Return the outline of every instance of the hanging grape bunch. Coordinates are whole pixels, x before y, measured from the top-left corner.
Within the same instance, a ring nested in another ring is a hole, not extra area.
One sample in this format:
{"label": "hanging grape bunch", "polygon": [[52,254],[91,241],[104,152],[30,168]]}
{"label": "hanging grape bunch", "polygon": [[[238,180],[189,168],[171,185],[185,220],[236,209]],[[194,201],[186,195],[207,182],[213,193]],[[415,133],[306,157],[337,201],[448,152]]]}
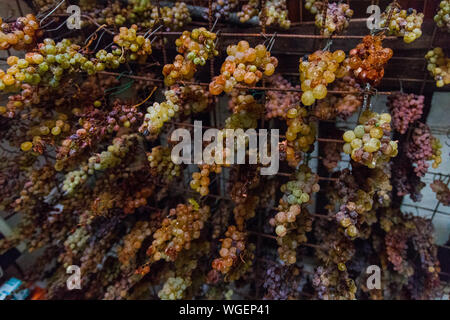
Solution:
{"label": "hanging grape bunch", "polygon": [[286,132],[286,138],[287,142],[286,151],[286,158],[290,166],[296,167],[300,159],[298,153],[301,152],[310,152],[315,141],[316,133],[316,128],[314,123],[308,121],[308,111],[303,107],[295,107],[289,109],[287,113],[287,122],[288,128]]}
{"label": "hanging grape bunch", "polygon": [[137,35],[137,31],[138,29],[137,25],[132,25],[130,28],[122,27],[119,30],[119,34],[114,36],[113,40],[116,45],[126,51],[126,60],[131,61],[137,60],[139,58],[139,62],[145,62],[147,56],[152,53],[152,48],[150,40],[141,35]]}
{"label": "hanging grape bunch", "polygon": [[194,172],[192,175],[192,179],[190,183],[190,187],[197,192],[202,196],[205,196],[209,194],[209,188],[210,180],[209,176],[211,172],[218,174],[222,171],[222,166],[217,164],[207,165],[209,164],[199,165],[200,172]]}
{"label": "hanging grape bunch", "polygon": [[275,227],[275,232],[277,236],[277,241],[279,245],[278,251],[281,259],[290,265],[296,262],[296,249],[299,244],[307,241],[306,232],[311,231],[312,220],[305,206],[311,202],[311,198],[312,194],[318,192],[320,189],[318,182],[319,177],[311,171],[311,169],[303,164],[296,173],[295,179],[281,186],[281,190],[284,196],[279,200],[278,213],[269,222],[271,226]]}
{"label": "hanging grape bunch", "polygon": [[325,98],[327,94],[327,85],[335,80],[336,76],[335,72],[338,70],[339,65],[345,58],[345,54],[342,50],[338,50],[332,53],[328,51],[319,50],[311,54],[300,59],[299,71],[300,73],[301,88],[303,92],[301,100],[304,105],[309,106],[313,104],[317,99],[319,100]]}
{"label": "hanging grape bunch", "polygon": [[[348,28],[350,19],[353,15],[353,11],[348,4],[332,2],[328,2],[316,1],[313,6],[317,8],[317,12],[315,16],[315,24],[323,33],[323,35],[329,37],[335,34],[341,34],[344,30]],[[324,13],[325,11],[324,5],[326,5],[326,14]]]}
{"label": "hanging grape bunch", "polygon": [[245,23],[253,17],[258,15],[259,0],[249,0],[248,3],[244,4],[241,8],[241,9],[237,14],[241,23]]}
{"label": "hanging grape bunch", "polygon": [[150,166],[150,170],[153,176],[162,176],[162,180],[165,181],[170,182],[180,176],[181,172],[181,167],[173,162],[171,158],[171,150],[169,147],[157,146],[152,149],[151,153],[147,153],[147,158],[149,162]]}
{"label": "hanging grape bunch", "polygon": [[[154,239],[151,245],[147,250],[147,254],[150,258],[149,264],[153,263],[162,259],[168,261],[175,261],[178,254],[184,249],[189,249],[191,245],[191,241],[199,238],[204,225],[210,214],[210,209],[208,206],[200,207],[194,200],[193,203],[188,205],[184,204],[178,204],[176,208],[170,209],[169,216],[162,221],[162,226],[154,232],[153,237]],[[149,270],[148,265],[140,269],[145,275]]]}
{"label": "hanging grape bunch", "polygon": [[363,38],[363,41],[356,46],[356,48],[352,49],[349,54],[349,65],[356,79],[363,84],[369,84],[376,86],[380,82],[384,75],[384,67],[388,61],[393,55],[392,49],[382,47],[382,36],[374,36],[368,35]]}
{"label": "hanging grape bunch", "polygon": [[208,31],[204,27],[192,30],[192,32],[184,31],[180,38],[175,41],[177,48],[177,50],[180,54],[176,56],[173,64],[168,64],[163,67],[164,82],[168,87],[174,84],[179,80],[188,80],[192,79],[197,69],[197,65],[204,66],[207,60],[219,54],[215,47],[216,34]]}
{"label": "hanging grape bunch", "polygon": [[112,144],[107,147],[107,150],[93,156],[89,158],[87,164],[82,165],[79,170],[72,171],[67,174],[65,180],[64,180],[62,189],[68,194],[72,193],[79,185],[84,183],[87,179],[88,175],[93,175],[95,171],[104,170],[114,167],[120,164],[135,143],[139,138],[135,133],[130,135],[125,135],[114,139]]}
{"label": "hanging grape bunch", "polygon": [[262,10],[259,15],[259,21],[262,26],[263,22],[263,16],[265,20],[265,25],[268,26],[277,25],[284,29],[289,29],[291,23],[288,17],[288,12],[286,2],[286,0],[269,0],[265,2],[265,6]]}
{"label": "hanging grape bunch", "polygon": [[[219,19],[223,18],[227,19],[232,11],[238,6],[239,1],[237,0],[218,0],[212,2],[212,12],[214,17]],[[205,13],[205,19],[208,19],[207,15]]]}
{"label": "hanging grape bunch", "polygon": [[235,225],[230,225],[225,233],[225,238],[221,239],[221,247],[219,251],[220,257],[213,260],[212,265],[213,269],[209,276],[211,276],[218,272],[225,276],[225,281],[233,281],[238,279],[251,268],[254,255],[255,246],[251,243],[247,243],[247,234],[244,232],[239,232]]}
{"label": "hanging grape bunch", "polygon": [[[387,28],[389,35],[402,36],[405,43],[410,43],[419,38],[422,34],[421,27],[424,17],[423,13],[417,13],[416,9],[410,8],[406,10],[402,10],[395,5],[391,4],[386,7],[385,13],[384,11],[381,16],[380,27],[383,28]],[[392,16],[388,21],[390,15]]]}
{"label": "hanging grape bunch", "polygon": [[[296,105],[301,98],[301,93],[292,91],[281,92],[279,91],[267,91],[266,94],[267,99],[265,104],[266,112],[266,119],[276,118],[274,117],[286,118],[287,112],[291,107]],[[276,88],[283,89],[300,89],[299,85],[294,86],[288,81],[279,74],[275,74],[267,79],[267,83]]]}
{"label": "hanging grape bunch", "polygon": [[252,49],[247,41],[241,41],[236,45],[231,45],[227,47],[227,52],[228,56],[222,66],[220,75],[215,77],[209,86],[210,93],[214,95],[219,95],[224,91],[229,94],[235,86],[240,83],[250,86],[254,86],[264,75],[271,76],[274,72],[278,64],[277,58],[273,57],[264,45],[260,44],[253,48]]}
{"label": "hanging grape bunch", "polygon": [[396,130],[402,134],[406,133],[407,130],[410,124],[414,123],[416,120],[420,119],[423,111],[424,103],[424,96],[422,95],[408,94],[400,92],[396,92],[388,96],[388,106],[390,110],[393,117],[393,125]]}
{"label": "hanging grape bunch", "polygon": [[164,125],[164,123],[168,121],[172,118],[176,116],[180,109],[179,103],[179,99],[173,90],[167,90],[163,93],[165,94],[166,100],[160,103],[156,102],[151,106],[147,108],[147,112],[144,116],[144,120],[142,124],[139,129],[139,132],[144,133],[148,133],[152,136],[158,135]]}
{"label": "hanging grape bunch", "polygon": [[436,197],[438,201],[439,201],[445,206],[450,206],[450,190],[448,186],[443,181],[439,180],[434,180],[430,185],[431,189],[436,193]]}
{"label": "hanging grape bunch", "polygon": [[6,50],[10,48],[17,50],[23,50],[27,48],[36,43],[38,38],[42,36],[43,32],[40,28],[39,23],[36,18],[33,14],[28,14],[24,17],[17,18],[15,22],[7,23],[3,21],[0,16],[0,50]]}
{"label": "hanging grape bunch", "polygon": [[450,1],[448,0],[442,0],[439,5],[439,10],[434,17],[434,20],[439,28],[441,28],[447,31],[448,32],[450,32]]}
{"label": "hanging grape bunch", "polygon": [[437,47],[432,50],[428,51],[425,57],[428,63],[427,68],[436,81],[436,87],[442,87],[445,85],[450,84],[450,58],[446,57],[441,47]]}
{"label": "hanging grape bunch", "polygon": [[430,165],[426,162],[433,160],[432,168],[437,168],[442,161],[441,152],[442,145],[438,139],[432,135],[430,128],[425,123],[418,123],[417,127],[412,132],[410,139],[407,143],[406,150],[406,156],[415,164],[414,169],[415,173],[420,177],[425,175]]}
{"label": "hanging grape bunch", "polygon": [[389,160],[391,157],[395,157],[398,152],[397,142],[390,140],[391,126],[391,117],[388,113],[379,114],[366,109],[362,114],[359,120],[360,125],[356,126],[354,130],[346,131],[343,136],[344,141],[346,142],[343,147],[343,151],[351,156],[352,160],[368,166],[370,168],[374,168]]}
{"label": "hanging grape bunch", "polygon": [[36,152],[42,154],[45,150],[46,145],[53,145],[56,143],[56,139],[64,137],[69,133],[71,127],[68,122],[68,115],[61,113],[56,116],[56,118],[51,119],[47,119],[37,126],[33,126],[28,129],[27,135],[33,137],[31,141],[26,141],[21,144],[21,150],[26,152],[32,149]]}

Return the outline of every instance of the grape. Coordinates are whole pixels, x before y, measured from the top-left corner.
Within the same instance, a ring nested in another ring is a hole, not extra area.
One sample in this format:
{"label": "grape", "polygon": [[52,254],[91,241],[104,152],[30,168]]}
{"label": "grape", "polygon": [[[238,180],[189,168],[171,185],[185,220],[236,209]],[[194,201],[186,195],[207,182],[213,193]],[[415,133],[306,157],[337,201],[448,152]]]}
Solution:
{"label": "grape", "polygon": [[262,26],[263,22],[263,14],[265,18],[265,25],[268,26],[277,25],[284,29],[289,29],[291,23],[288,17],[288,12],[287,7],[286,0],[269,0],[265,2],[265,6],[259,15],[259,21]]}
{"label": "grape", "polygon": [[235,86],[240,82],[249,86],[254,86],[264,75],[269,76],[273,74],[275,69],[278,64],[278,60],[272,56],[265,46],[261,44],[256,46],[255,48],[251,48],[247,41],[242,40],[236,45],[231,45],[227,47],[227,52],[228,56],[222,65],[221,70],[221,75],[214,77],[212,82],[209,85],[209,90],[212,95],[219,95],[224,91],[229,94]]}
{"label": "grape", "polygon": [[258,15],[259,0],[249,0],[247,4],[244,4],[241,8],[241,9],[237,14],[241,23],[245,23],[253,17]]}
{"label": "grape", "polygon": [[439,5],[439,10],[434,17],[434,21],[435,21],[437,26],[447,31],[448,32],[450,32],[450,1],[448,0],[442,0]]}
{"label": "grape", "polygon": [[430,185],[431,189],[436,193],[436,197],[438,201],[439,201],[445,206],[450,206],[450,191],[448,187],[445,183],[440,180],[434,180]]}
{"label": "grape", "polygon": [[369,35],[364,37],[362,43],[359,43],[355,48],[350,51],[348,63],[355,77],[360,83],[365,84],[377,85],[380,82],[384,75],[384,67],[389,59],[394,55],[392,49],[382,47],[382,36],[373,36]]}
{"label": "grape", "polygon": [[[327,3],[320,1],[315,1],[313,5],[316,10],[310,10],[313,14],[313,11],[318,11],[315,15],[315,25],[320,28],[324,35],[328,37],[332,36],[334,34],[341,34],[344,30],[348,28],[349,23],[350,19],[353,15],[353,11],[348,4],[331,2],[332,3],[327,2]],[[324,25],[324,7],[326,4],[326,19]]]}
{"label": "grape", "polygon": [[388,105],[393,116],[393,125],[396,130],[402,134],[404,134],[407,130],[409,125],[420,119],[423,111],[424,101],[424,95],[407,94],[398,92],[399,93],[394,93],[388,97]]}
{"label": "grape", "polygon": [[[374,168],[385,162],[389,161],[390,157],[395,157],[398,152],[397,143],[393,141],[390,141],[390,135],[391,129],[390,124],[391,118],[389,114],[378,114],[365,109],[358,122],[365,127],[358,126],[353,130],[346,131],[343,136],[345,143],[343,148],[344,152],[351,155],[352,160],[364,164],[370,168]],[[364,129],[364,134],[361,130]]]}
{"label": "grape", "polygon": [[323,99],[327,94],[327,85],[335,80],[335,72],[338,68],[340,63],[345,60],[345,54],[342,50],[338,50],[332,53],[328,51],[319,50],[308,56],[301,58],[299,68],[301,84],[301,88],[303,92],[301,100],[304,105],[308,106],[313,104],[317,100]]}
{"label": "grape", "polygon": [[436,81],[436,87],[442,87],[450,83],[450,58],[446,57],[441,47],[437,47],[432,50],[428,51],[425,57],[428,63],[427,69],[433,76]]}
{"label": "grape", "polygon": [[39,22],[33,14],[28,14],[24,17],[17,18],[15,22],[7,23],[0,18],[0,50],[5,50],[11,48],[11,47],[16,50],[30,49],[32,45],[36,43],[37,39],[41,37],[44,31],[40,30]]}
{"label": "grape", "polygon": [[[419,38],[422,34],[421,27],[424,17],[423,13],[419,13],[414,9],[402,10],[394,5],[390,4],[386,8],[385,12],[381,16],[380,27],[384,28],[388,28],[389,34],[397,36],[403,36],[404,43],[410,43],[414,41]],[[389,25],[387,25],[389,15],[392,15],[389,21]]]}
{"label": "grape", "polygon": [[442,162],[441,151],[442,146],[439,140],[432,135],[430,128],[426,124],[418,123],[418,125],[412,132],[410,139],[407,143],[406,148],[406,155],[415,165],[414,170],[418,177],[424,176],[427,171],[429,166],[427,161],[434,160],[433,165],[432,163],[433,168],[437,168],[440,164]]}

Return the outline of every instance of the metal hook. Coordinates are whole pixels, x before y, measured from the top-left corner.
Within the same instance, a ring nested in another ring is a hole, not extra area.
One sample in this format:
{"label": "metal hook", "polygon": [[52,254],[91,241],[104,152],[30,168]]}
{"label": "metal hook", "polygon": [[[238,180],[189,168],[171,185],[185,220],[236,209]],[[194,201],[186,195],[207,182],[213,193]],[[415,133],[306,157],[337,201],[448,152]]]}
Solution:
{"label": "metal hook", "polygon": [[[161,28],[163,27],[163,25],[159,25],[156,29],[152,31],[150,28],[144,35],[144,38],[148,38],[150,37]],[[151,32],[148,36],[146,35],[150,32]]]}
{"label": "metal hook", "polygon": [[325,46],[322,51],[329,51],[330,48],[333,42],[333,41],[330,37],[330,40],[329,38]]}
{"label": "metal hook", "polygon": [[219,19],[219,16],[217,16],[215,21],[210,31],[210,32],[214,32],[213,31]]}
{"label": "metal hook", "polygon": [[44,29],[56,21],[57,20],[53,19],[51,21],[43,26],[41,26],[41,29]]}
{"label": "metal hook", "polygon": [[96,42],[96,44],[93,50],[94,52],[96,51],[98,46],[100,43],[103,36],[106,32],[106,30],[103,30],[103,31]]}
{"label": "metal hook", "polygon": [[214,44],[214,46],[216,49],[218,44],[219,38],[219,36],[221,32],[221,30],[219,29],[216,34],[216,40]]}
{"label": "metal hook", "polygon": [[270,53],[272,49],[276,39],[275,36],[276,38],[277,33],[275,32],[269,41],[269,46],[268,50]]}
{"label": "metal hook", "polygon": [[402,81],[399,77],[400,92],[403,93],[403,86]]}
{"label": "metal hook", "polygon": [[62,4],[62,2],[63,4],[65,0],[63,0],[53,9],[42,19],[41,18],[40,25],[41,26],[43,21],[56,11]]}

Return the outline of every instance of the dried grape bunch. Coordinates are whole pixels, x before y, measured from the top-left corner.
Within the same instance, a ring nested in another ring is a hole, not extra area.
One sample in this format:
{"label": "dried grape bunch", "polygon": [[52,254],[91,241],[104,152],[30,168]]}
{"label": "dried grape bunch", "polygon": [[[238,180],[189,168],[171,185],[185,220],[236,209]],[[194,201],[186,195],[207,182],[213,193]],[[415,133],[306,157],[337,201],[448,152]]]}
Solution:
{"label": "dried grape bunch", "polygon": [[436,22],[437,26],[447,31],[448,32],[450,32],[450,1],[448,0],[442,0],[439,5],[439,10],[434,17],[434,21]]}
{"label": "dried grape bunch", "polygon": [[176,56],[173,64],[166,64],[163,68],[164,81],[165,85],[170,86],[174,84],[179,80],[189,80],[193,78],[194,74],[197,70],[197,65],[205,65],[206,61],[219,54],[215,47],[216,34],[208,31],[204,27],[192,30],[192,32],[184,31],[180,38],[175,41],[179,54]]}
{"label": "dried grape bunch", "polygon": [[213,272],[219,272],[226,276],[226,281],[235,281],[248,271],[251,266],[254,256],[253,252],[255,248],[253,244],[247,244],[247,236],[245,232],[241,232],[237,230],[236,226],[231,225],[225,233],[225,238],[220,240],[222,243],[219,253],[220,257],[213,260],[212,264]]}
{"label": "dried grape bunch", "polygon": [[106,24],[110,26],[122,26],[126,24],[135,24],[142,29],[152,29],[159,24],[163,25],[167,31],[172,30],[179,30],[187,24],[191,22],[191,16],[185,2],[176,2],[171,6],[160,6],[160,8],[149,1],[133,0],[128,0],[125,7],[121,1],[116,0],[105,7],[94,8],[93,10],[84,9],[83,12],[88,11],[91,16],[98,24]]}
{"label": "dried grape bunch", "polygon": [[142,207],[147,205],[147,198],[151,196],[152,195],[154,191],[154,187],[150,187],[145,187],[138,191],[134,194],[124,199],[123,206],[124,215],[125,214],[130,214],[134,213],[137,208]]}
{"label": "dried grape bunch", "polygon": [[323,148],[324,152],[324,156],[322,160],[323,165],[327,168],[328,171],[333,171],[338,165],[338,164],[341,160],[341,151],[342,151],[340,143],[332,142],[328,142],[326,143],[325,143]]}
{"label": "dried grape bunch", "polygon": [[270,76],[273,74],[278,64],[278,60],[270,54],[265,45],[261,44],[252,49],[247,41],[242,40],[236,45],[229,45],[227,48],[227,57],[221,68],[221,74],[213,78],[212,82],[209,85],[209,90],[212,95],[219,95],[224,91],[229,94],[238,83],[254,86],[258,81],[262,79],[263,75]]}
{"label": "dried grape bunch", "polygon": [[190,183],[190,187],[197,192],[202,196],[205,196],[209,194],[209,188],[210,180],[209,176],[211,172],[218,174],[222,171],[222,165],[213,163],[215,164],[210,165],[206,164],[199,165],[200,172],[194,172],[192,175],[192,179]]}
{"label": "dried grape bunch", "polygon": [[355,243],[344,234],[336,230],[336,225],[330,225],[330,222],[326,221],[319,221],[314,230],[315,236],[319,242],[323,244],[315,250],[316,257],[324,263],[328,264],[331,262],[335,264],[340,271],[346,271],[347,268],[346,264],[351,263],[355,255],[356,249]]}
{"label": "dried grape bunch", "polygon": [[[232,11],[238,6],[239,2],[238,0],[218,0],[212,2],[212,12],[214,17],[218,19],[222,18],[227,19]],[[208,19],[208,17],[205,13],[204,19]]]}
{"label": "dried grape bunch", "polygon": [[[313,115],[319,119],[328,120],[334,119],[337,116],[345,120],[356,112],[363,105],[363,95],[361,95],[361,87],[352,76],[346,75],[342,79],[338,79],[332,84],[331,89],[337,91],[348,91],[352,93],[340,94],[328,94],[324,99],[317,101],[313,109]],[[336,77],[338,78],[342,75],[336,74]],[[342,68],[337,71],[339,72]]]}
{"label": "dried grape bunch", "polygon": [[27,137],[32,137],[31,141],[26,141],[22,143],[20,147],[22,151],[26,152],[32,150],[35,152],[42,154],[46,149],[46,145],[55,145],[60,139],[64,139],[69,133],[70,129],[71,129],[68,121],[68,115],[61,113],[55,117],[48,119],[43,119],[39,125],[35,126],[30,126],[27,132]]}
{"label": "dried grape bunch", "polygon": [[[348,4],[343,3],[329,2],[316,1],[313,6],[316,7],[318,12],[315,16],[315,25],[320,28],[323,34],[328,37],[332,36],[334,34],[341,34],[344,30],[348,28],[349,22],[353,15],[353,11]],[[324,7],[326,4],[326,14]]]}
{"label": "dried grape bunch", "polygon": [[307,118],[308,112],[305,107],[296,107],[288,109],[287,116],[287,122],[288,128],[286,132],[286,138],[287,142],[286,151],[286,159],[291,167],[296,167],[301,159],[298,155],[299,152],[310,152],[315,141],[316,133],[316,128],[314,123],[313,123]]}
{"label": "dried grape bunch", "polygon": [[176,300],[183,299],[184,295],[184,291],[192,284],[191,278],[174,277],[170,277],[164,284],[163,288],[158,292],[158,297],[164,300]]}
{"label": "dried grape bunch", "polygon": [[388,48],[383,48],[382,45],[383,36],[376,36],[368,35],[363,38],[363,41],[356,46],[356,48],[352,49],[349,54],[349,65],[357,81],[363,84],[369,84],[375,86],[380,82],[384,75],[384,67],[388,61],[393,55],[392,49]]}
{"label": "dried grape bunch", "polygon": [[446,184],[443,181],[439,180],[434,180],[430,185],[431,189],[436,193],[436,197],[438,201],[439,201],[445,206],[450,206],[450,190]]}
{"label": "dried grape bunch", "polygon": [[316,14],[319,12],[318,7],[316,4],[320,3],[319,2],[318,0],[305,0],[305,8],[313,14],[315,15]]}
{"label": "dried grape bunch", "polygon": [[150,167],[150,171],[153,177],[161,176],[163,181],[170,182],[180,176],[181,172],[181,166],[174,163],[171,158],[171,150],[169,147],[157,146],[153,147],[151,152],[147,154],[147,159],[149,163]]}
{"label": "dried grape bunch", "polygon": [[258,15],[259,7],[259,0],[249,0],[248,3],[244,4],[241,8],[241,9],[237,14],[241,23],[245,23],[253,17],[257,16]]}
{"label": "dried grape bunch", "polygon": [[[141,35],[137,35],[137,31],[138,27],[136,25],[132,25],[130,28],[122,27],[119,30],[119,34],[115,35],[113,40],[116,45],[126,51],[125,59],[128,61],[134,61],[139,59],[140,62],[145,62],[147,56],[152,53],[152,47],[150,39],[146,38]],[[100,58],[101,61],[104,60]]]}
{"label": "dried grape bunch", "polygon": [[404,196],[409,194],[411,199],[415,202],[421,201],[422,197],[421,190],[425,187],[425,183],[422,182],[420,178],[416,175],[415,170],[410,160],[403,156],[401,158],[394,162],[393,171],[392,169],[393,179],[393,184],[397,191],[397,196]]}
{"label": "dried grape bunch", "polygon": [[148,221],[138,221],[133,227],[130,231],[123,239],[123,245],[118,248],[118,258],[121,263],[126,267],[130,265],[130,262],[134,260],[136,254],[142,246],[143,241],[147,238],[152,234],[152,230]]}
{"label": "dried grape bunch", "polygon": [[419,38],[422,34],[421,27],[424,17],[423,13],[418,13],[415,9],[411,8],[404,10],[399,9],[397,4],[389,4],[381,15],[380,28],[387,28],[389,35],[402,36],[405,43],[410,43]]}
{"label": "dried grape bunch", "polygon": [[294,266],[286,266],[274,265],[269,267],[266,271],[264,275],[264,281],[263,286],[266,291],[263,298],[265,300],[283,300],[294,299],[298,298],[298,287],[300,284],[300,276],[301,270]]}
{"label": "dried grape bunch", "polygon": [[183,31],[182,35],[175,42],[177,48],[177,52],[186,56],[187,59],[194,62],[195,65],[204,65],[208,59],[210,59],[219,54],[215,47],[216,34],[207,30],[204,27],[192,30],[192,32],[188,31]]}
{"label": "dried grape bunch", "polygon": [[234,114],[238,114],[241,112],[249,112],[253,113],[260,114],[262,109],[262,105],[255,99],[254,95],[250,94],[245,91],[241,90],[233,90],[230,94],[230,98],[228,102],[228,106],[230,110]]}
{"label": "dried grape bunch", "polygon": [[212,229],[212,239],[216,239],[222,234],[226,231],[230,216],[232,211],[230,206],[229,206],[227,202],[223,201],[222,203],[221,201],[219,208],[214,211],[213,211],[211,219]]}
{"label": "dried grape bunch", "polygon": [[170,89],[177,96],[179,101],[178,103],[181,109],[178,113],[186,116],[204,111],[211,105],[212,99],[212,95],[204,87],[197,85],[188,85],[184,86],[174,85]]}
{"label": "dried grape bunch", "polygon": [[265,18],[265,25],[268,26],[277,25],[284,29],[289,29],[291,22],[288,18],[288,12],[286,2],[286,0],[269,0],[265,2],[265,5],[259,15],[259,19],[261,26],[264,22],[263,21]]}
{"label": "dried grape bunch", "polygon": [[414,123],[416,120],[420,119],[423,111],[424,103],[424,96],[422,95],[408,94],[400,92],[396,92],[388,96],[388,106],[390,110],[393,117],[393,126],[399,133],[404,134],[407,130],[410,124]]}
{"label": "dried grape bunch", "polygon": [[[266,101],[265,105],[266,111],[266,119],[276,118],[274,117],[286,118],[288,110],[292,107],[297,105],[301,98],[301,92],[288,91],[284,92],[276,91],[266,91]],[[279,74],[275,74],[268,78],[267,79],[267,83],[271,85],[272,87],[280,89],[300,89],[299,85],[294,86],[288,81]]]}
{"label": "dried grape bunch", "polygon": [[139,129],[139,132],[153,136],[157,136],[163,128],[165,122],[169,121],[171,118],[175,117],[180,108],[179,102],[179,98],[174,91],[170,90],[166,90],[164,93],[166,100],[160,103],[156,102],[151,106],[147,108],[147,112],[144,116],[144,120],[142,124]]}
{"label": "dried grape bunch", "polygon": [[29,48],[36,43],[38,38],[42,36],[43,32],[40,28],[39,23],[36,18],[33,14],[28,14],[24,17],[17,18],[15,22],[8,23],[4,22],[0,16],[0,50],[6,50],[10,48],[17,50],[23,50]]}
{"label": "dried grape bunch", "polygon": [[246,221],[254,217],[255,217],[257,208],[259,203],[259,197],[257,196],[246,196],[244,202],[238,203],[233,210],[234,217],[238,230],[244,230],[245,225],[245,221]]}
{"label": "dried grape bunch", "polygon": [[[345,75],[342,79],[338,79],[332,84],[332,90],[339,91],[349,91],[355,93],[349,93],[342,95],[334,95],[335,99],[332,98],[331,103],[336,110],[339,117],[345,120],[353,114],[362,106],[363,102],[363,96],[359,94],[361,91],[360,85],[356,82],[355,78]],[[337,75],[338,78],[341,76]]]}
{"label": "dried grape bunch", "polygon": [[139,139],[139,136],[135,134],[124,135],[123,136],[114,138],[113,143],[107,147],[107,150],[93,156],[89,157],[87,164],[82,165],[79,170],[72,171],[67,174],[63,183],[62,190],[69,194],[73,192],[79,185],[84,183],[87,179],[88,175],[93,175],[96,171],[103,170],[107,170],[108,168],[112,168],[120,164]]}
{"label": "dried grape bunch", "polygon": [[413,162],[416,175],[420,177],[425,175],[428,170],[429,164],[426,162],[433,160],[432,168],[437,168],[442,161],[441,152],[442,145],[439,140],[432,135],[429,127],[423,123],[418,123],[417,127],[412,132],[410,139],[407,143],[406,148],[406,156]]}
{"label": "dried grape bunch", "polygon": [[145,267],[141,268],[141,273],[146,274],[150,270],[149,265],[154,262],[158,261],[162,259],[168,261],[175,261],[179,252],[185,249],[189,249],[192,240],[198,239],[206,221],[210,214],[210,210],[209,206],[200,207],[195,201],[191,200],[191,204],[178,204],[176,208],[170,209],[169,216],[162,220],[162,225],[153,235],[154,240],[151,245],[147,250],[147,254],[150,258],[149,262]]}
{"label": "dried grape bunch", "polygon": [[311,54],[300,59],[299,70],[300,74],[301,88],[303,92],[301,100],[304,105],[309,106],[313,104],[317,100],[325,98],[327,94],[327,85],[336,79],[336,72],[341,62],[343,62],[345,58],[345,53],[341,50],[337,50],[333,53],[329,51],[318,50]]}
{"label": "dried grape bunch", "polygon": [[311,171],[311,169],[303,164],[296,173],[295,179],[281,186],[281,190],[284,196],[279,200],[278,213],[269,222],[271,226],[275,227],[275,232],[277,235],[277,241],[280,246],[278,250],[281,259],[287,263],[292,264],[296,262],[296,249],[299,243],[307,242],[306,233],[311,230],[312,221],[307,210],[303,207],[312,201],[312,193],[317,193],[320,189],[318,182],[319,177]]}
{"label": "dried grape bunch", "polygon": [[391,117],[388,113],[379,114],[366,109],[362,114],[359,120],[360,125],[359,125],[353,130],[346,131],[343,136],[344,141],[346,142],[343,147],[344,152],[351,155],[352,160],[361,163],[370,168],[374,168],[389,160],[391,157],[395,157],[398,153],[398,149],[397,142],[390,140],[391,126],[390,127]]}
{"label": "dried grape bunch", "polygon": [[352,300],[356,299],[356,295],[357,287],[353,279],[350,278],[347,271],[341,271],[337,268],[333,266],[329,266],[325,268],[320,265],[316,270],[313,277],[312,282],[313,287],[315,288],[318,299],[325,300]]}
{"label": "dried grape bunch", "polygon": [[[366,211],[366,207],[362,206],[358,206],[355,202],[348,202],[341,206],[339,211],[336,214],[336,220],[340,226],[344,228],[344,232],[350,239],[354,239],[359,236],[359,231],[357,225],[361,224],[360,219],[361,219],[360,215]],[[358,190],[358,192],[363,192],[362,190]]]}
{"label": "dried grape bunch", "polygon": [[442,87],[445,85],[450,84],[450,58],[448,58],[440,47],[437,47],[432,50],[428,51],[425,57],[428,62],[427,69],[429,71],[436,81],[436,87]]}

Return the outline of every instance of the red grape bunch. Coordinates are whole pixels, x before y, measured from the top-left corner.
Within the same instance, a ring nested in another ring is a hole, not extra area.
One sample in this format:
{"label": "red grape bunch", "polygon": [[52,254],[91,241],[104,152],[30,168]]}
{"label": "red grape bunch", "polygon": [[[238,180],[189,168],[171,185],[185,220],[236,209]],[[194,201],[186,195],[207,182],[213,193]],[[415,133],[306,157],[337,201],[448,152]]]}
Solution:
{"label": "red grape bunch", "polygon": [[404,134],[407,130],[410,124],[414,123],[416,120],[420,119],[423,111],[424,103],[424,96],[422,95],[408,94],[400,92],[396,92],[388,97],[388,105],[392,115],[393,119],[393,126],[399,133]]}

